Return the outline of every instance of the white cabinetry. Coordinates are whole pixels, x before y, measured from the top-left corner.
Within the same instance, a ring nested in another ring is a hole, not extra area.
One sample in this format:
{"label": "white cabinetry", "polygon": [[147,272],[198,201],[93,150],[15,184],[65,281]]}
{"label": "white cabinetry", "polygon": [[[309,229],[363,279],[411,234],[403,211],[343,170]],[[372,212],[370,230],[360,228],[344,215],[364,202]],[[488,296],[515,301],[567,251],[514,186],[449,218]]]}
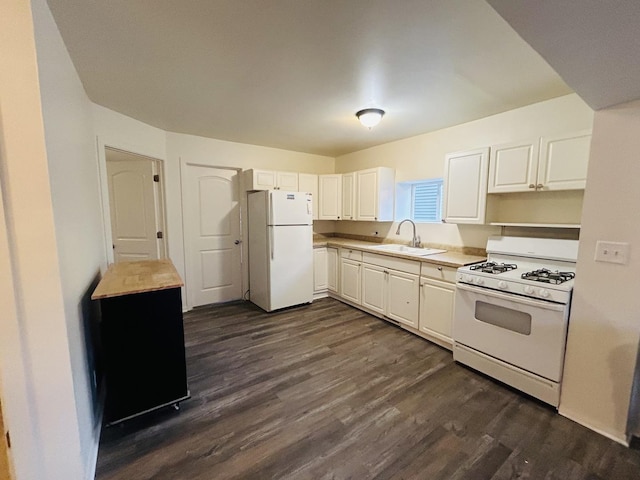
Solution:
{"label": "white cabinetry", "polygon": [[292,172],[281,172],[266,170],[250,169],[245,171],[245,188],[247,191],[264,190],[275,190],[298,191],[298,173]]}
{"label": "white cabinetry", "polygon": [[419,300],[419,282],[420,262],[374,254],[364,253],[362,263],[362,306],[413,328],[418,328]]}
{"label": "white cabinetry", "polygon": [[451,349],[453,344],[451,336],[455,291],[455,281],[456,269],[451,267],[434,265],[423,263],[420,282],[420,296],[419,329],[422,334],[441,345]]}
{"label": "white cabinetry", "polygon": [[333,174],[329,175],[319,175],[319,189],[318,220],[338,220],[341,218],[342,180],[342,175],[338,174]]}
{"label": "white cabinetry", "polygon": [[342,174],[342,220],[356,220],[355,206],[356,200],[355,195],[356,179],[356,172]]}
{"label": "white cabinetry", "polygon": [[352,250],[342,249],[340,263],[340,296],[345,299],[357,305],[361,305],[361,278],[362,256],[362,252]]}
{"label": "white cabinetry", "polygon": [[582,131],[569,134],[506,144],[491,147],[491,155],[489,167],[488,193],[500,193],[534,191],[567,190],[581,189],[585,188],[590,145],[591,131]]}
{"label": "white cabinetry", "polygon": [[313,253],[314,277],[314,298],[319,298],[327,296],[328,284],[328,253],[326,247],[322,247],[318,248],[314,248]]}
{"label": "white cabinetry", "polygon": [[356,219],[363,221],[393,221],[394,205],[394,195],[395,173],[394,169],[385,167],[379,167],[377,168],[369,169],[356,172],[356,191],[355,196],[356,200],[355,211]]}
{"label": "white cabinetry", "polygon": [[480,149],[448,154],[445,160],[444,194],[444,218],[447,223],[483,224],[485,220],[489,148]]}
{"label": "white cabinetry", "polygon": [[538,170],[538,181],[544,190],[563,190],[584,189],[586,185],[586,179],[591,139],[591,131],[584,131],[566,135],[550,137],[543,137],[540,142],[540,160]]}
{"label": "white cabinetry", "polygon": [[318,221],[318,203],[319,199],[318,190],[318,175],[313,174],[299,173],[298,176],[298,191],[303,192],[308,192],[312,194],[312,199],[313,219]]}
{"label": "white cabinetry", "polygon": [[339,290],[339,262],[338,249],[333,247],[327,247],[327,287],[329,292],[336,294],[338,294]]}

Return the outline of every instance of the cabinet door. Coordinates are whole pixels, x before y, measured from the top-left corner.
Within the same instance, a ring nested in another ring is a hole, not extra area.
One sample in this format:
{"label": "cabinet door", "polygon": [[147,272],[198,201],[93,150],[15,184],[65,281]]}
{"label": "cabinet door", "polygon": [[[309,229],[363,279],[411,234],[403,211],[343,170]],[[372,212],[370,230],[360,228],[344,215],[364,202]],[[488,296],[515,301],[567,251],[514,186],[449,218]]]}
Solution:
{"label": "cabinet door", "polygon": [[341,274],[340,295],[344,298],[356,304],[360,305],[361,301],[361,263],[342,258],[341,261]]}
{"label": "cabinet door", "polygon": [[401,272],[393,270],[389,270],[387,277],[387,316],[411,327],[418,328],[419,304],[419,279],[418,275]]}
{"label": "cabinet door", "polygon": [[491,147],[489,167],[488,193],[512,192],[534,191],[537,183],[538,155],[538,139],[531,141],[512,143]]}
{"label": "cabinet door", "polygon": [[421,286],[419,325],[420,331],[433,335],[451,343],[452,329],[452,324],[455,290],[455,286],[452,284],[422,277],[420,285]]}
{"label": "cabinet door", "polygon": [[334,293],[338,293],[339,289],[338,281],[339,275],[338,248],[327,247],[327,286],[328,290]]}
{"label": "cabinet door", "polygon": [[363,263],[362,266],[362,305],[381,314],[385,313],[385,288],[386,278],[388,271],[379,266]]}
{"label": "cabinet door", "polygon": [[341,185],[342,175],[336,174],[330,175],[319,175],[319,205],[318,216],[319,220],[339,220],[341,217],[341,206],[342,190]]}
{"label": "cabinet door", "polygon": [[312,194],[312,203],[313,219],[318,221],[318,176],[314,174],[310,174],[300,173],[298,176],[298,191],[303,192],[308,192]]}
{"label": "cabinet door", "polygon": [[551,137],[542,137],[541,142],[540,161],[538,171],[538,182],[540,190],[561,190],[584,189],[586,184],[587,169],[590,151],[591,131],[583,131],[567,135]]}
{"label": "cabinet door", "polygon": [[298,173],[290,172],[276,172],[276,185],[277,189],[287,191],[298,191]]}
{"label": "cabinet door", "polygon": [[376,169],[370,169],[356,172],[356,219],[364,221],[377,221],[378,217],[378,175]]}
{"label": "cabinet door", "polygon": [[450,223],[483,224],[485,220],[489,148],[455,153],[447,155],[445,161],[444,204],[444,213],[445,221]]}
{"label": "cabinet door", "polygon": [[355,211],[355,173],[342,174],[342,220],[353,220],[356,218]]}
{"label": "cabinet door", "polygon": [[266,190],[275,189],[277,184],[276,181],[276,172],[272,171],[258,170],[253,170],[253,190]]}
{"label": "cabinet door", "polygon": [[328,287],[328,279],[327,248],[316,248],[313,250],[314,258],[314,293],[325,291]]}

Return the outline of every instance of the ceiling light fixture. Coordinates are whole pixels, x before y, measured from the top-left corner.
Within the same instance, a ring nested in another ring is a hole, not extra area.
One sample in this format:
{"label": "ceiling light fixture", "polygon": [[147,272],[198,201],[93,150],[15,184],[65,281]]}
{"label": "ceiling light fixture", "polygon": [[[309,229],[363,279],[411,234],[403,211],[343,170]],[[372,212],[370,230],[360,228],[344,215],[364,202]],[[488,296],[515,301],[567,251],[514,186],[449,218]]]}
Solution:
{"label": "ceiling light fixture", "polygon": [[379,123],[384,115],[385,111],[381,109],[375,108],[369,108],[358,111],[355,115],[361,123],[361,124],[370,129]]}

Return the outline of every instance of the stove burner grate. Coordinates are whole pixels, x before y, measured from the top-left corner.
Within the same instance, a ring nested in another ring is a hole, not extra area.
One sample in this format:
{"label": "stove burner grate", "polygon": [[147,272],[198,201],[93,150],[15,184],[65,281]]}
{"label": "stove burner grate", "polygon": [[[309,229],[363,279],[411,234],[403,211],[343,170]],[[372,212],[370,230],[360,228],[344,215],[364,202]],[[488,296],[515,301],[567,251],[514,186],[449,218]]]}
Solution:
{"label": "stove burner grate", "polygon": [[499,264],[495,262],[486,262],[484,263],[476,264],[469,267],[471,271],[479,271],[484,273],[497,274],[517,269],[517,264],[507,264],[503,263]]}
{"label": "stove burner grate", "polygon": [[520,276],[523,279],[540,282],[554,284],[560,284],[570,280],[575,277],[575,273],[571,272],[565,272],[553,271],[544,268],[524,273]]}

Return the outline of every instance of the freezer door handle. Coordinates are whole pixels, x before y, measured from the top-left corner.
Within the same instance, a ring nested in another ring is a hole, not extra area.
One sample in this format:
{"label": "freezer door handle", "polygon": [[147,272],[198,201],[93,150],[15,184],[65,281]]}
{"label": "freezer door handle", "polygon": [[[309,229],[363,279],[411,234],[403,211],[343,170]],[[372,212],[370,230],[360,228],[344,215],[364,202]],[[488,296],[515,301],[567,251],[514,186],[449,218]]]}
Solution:
{"label": "freezer door handle", "polygon": [[273,196],[272,191],[271,193],[270,191],[268,195],[269,205],[269,215],[268,224],[273,224],[274,220],[273,198]]}

